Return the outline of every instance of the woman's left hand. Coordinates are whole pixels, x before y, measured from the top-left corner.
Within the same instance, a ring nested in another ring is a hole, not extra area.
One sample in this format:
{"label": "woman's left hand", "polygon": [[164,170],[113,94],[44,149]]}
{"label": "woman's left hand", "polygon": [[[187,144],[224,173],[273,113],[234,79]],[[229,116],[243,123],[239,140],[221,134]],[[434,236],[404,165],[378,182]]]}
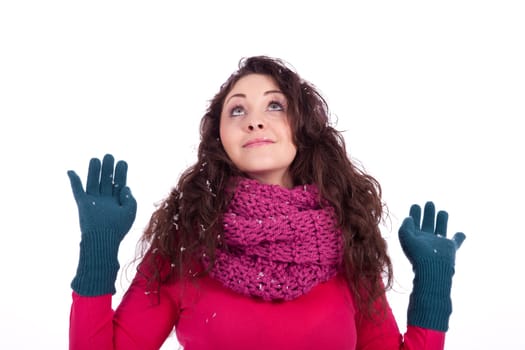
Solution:
{"label": "woman's left hand", "polygon": [[414,326],[446,332],[448,328],[449,318],[452,311],[452,304],[450,296],[453,276],[455,271],[455,256],[457,251],[466,237],[462,232],[458,232],[450,239],[446,238],[448,215],[445,211],[439,211],[436,218],[434,203],[426,202],[422,223],[420,222],[421,216],[421,208],[417,205],[412,205],[409,216],[403,222],[399,230],[399,237],[402,248],[412,265],[414,271],[413,290],[410,296],[407,317],[407,323]]}
{"label": "woman's left hand", "polygon": [[456,252],[464,241],[466,237],[464,233],[458,232],[450,239],[446,238],[447,233],[448,213],[445,211],[439,211],[435,216],[435,205],[431,202],[427,202],[424,209],[423,220],[421,224],[421,209],[419,205],[414,204],[410,209],[410,216],[404,220],[399,230],[399,239],[403,250],[415,270],[423,261],[434,260],[444,260],[454,266]]}

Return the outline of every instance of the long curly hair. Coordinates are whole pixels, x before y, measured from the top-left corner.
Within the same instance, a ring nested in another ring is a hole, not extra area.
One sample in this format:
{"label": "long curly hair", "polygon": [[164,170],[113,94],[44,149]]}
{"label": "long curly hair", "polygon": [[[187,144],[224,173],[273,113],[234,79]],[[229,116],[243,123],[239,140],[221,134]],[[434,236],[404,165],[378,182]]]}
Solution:
{"label": "long curly hair", "polygon": [[379,226],[385,215],[379,183],[354,163],[347,153],[343,136],[331,125],[328,105],[314,85],[302,79],[289,64],[279,59],[263,56],[241,58],[238,68],[225,82],[210,102],[200,124],[200,140],[196,163],[183,172],[177,184],[154,212],[141,239],[144,249],[138,271],[146,274],[151,288],[160,288],[161,284],[188,276],[196,278],[208,272],[198,268],[196,263],[205,253],[213,264],[217,245],[221,245],[222,221],[221,217],[231,199],[225,194],[233,176],[244,176],[230,160],[221,144],[219,137],[220,116],[225,98],[238,80],[249,74],[262,74],[272,77],[288,100],[288,114],[294,142],[297,148],[297,154],[289,169],[294,185],[305,184],[315,184],[323,197],[334,207],[338,225],[343,232],[344,244],[343,273],[359,308],[371,311],[376,300],[385,300],[385,291],[392,286],[392,265]]}

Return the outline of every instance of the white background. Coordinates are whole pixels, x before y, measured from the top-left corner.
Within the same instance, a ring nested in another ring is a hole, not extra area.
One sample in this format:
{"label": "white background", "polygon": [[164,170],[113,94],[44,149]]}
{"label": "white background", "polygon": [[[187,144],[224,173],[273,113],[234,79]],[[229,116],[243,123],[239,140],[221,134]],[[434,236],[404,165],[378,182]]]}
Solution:
{"label": "white background", "polygon": [[[0,6],[0,147],[1,245],[0,349],[66,349],[71,292],[69,284],[77,266],[79,236],[77,211],[65,171],[75,169],[84,180],[89,159],[109,152],[130,164],[128,181],[139,203],[137,220],[121,246],[120,259],[123,266],[134,258],[135,246],[156,204],[167,195],[182,170],[193,162],[198,141],[198,123],[208,102],[243,57],[262,53],[288,60],[304,78],[314,83],[327,98],[340,130],[344,130],[350,154],[381,182],[392,221],[383,228],[395,264],[396,286],[389,296],[400,327],[404,332],[407,300],[411,287],[412,272],[398,245],[397,229],[411,204],[431,200],[450,213],[449,231],[464,231],[468,237],[458,253],[453,289],[454,308],[447,337],[447,349],[523,349],[525,345],[523,254],[524,142],[522,120],[525,115],[525,12],[521,1],[368,1],[344,3],[328,1],[186,1],[182,2],[92,1],[3,1]],[[119,276],[115,306],[126,288],[129,277]],[[165,348],[178,348],[173,336]]]}

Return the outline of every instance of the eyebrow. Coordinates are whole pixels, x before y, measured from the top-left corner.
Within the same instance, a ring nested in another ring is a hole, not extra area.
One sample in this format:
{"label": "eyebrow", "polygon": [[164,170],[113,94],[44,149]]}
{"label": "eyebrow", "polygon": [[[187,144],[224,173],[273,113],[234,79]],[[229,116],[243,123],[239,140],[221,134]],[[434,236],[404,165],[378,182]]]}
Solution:
{"label": "eyebrow", "polygon": [[[239,93],[232,95],[223,103],[225,104],[231,99],[234,97],[239,97],[246,98],[246,95],[242,93]],[[269,90],[263,93],[264,96],[274,93],[278,93],[284,95],[284,94],[282,91],[278,90]]]}

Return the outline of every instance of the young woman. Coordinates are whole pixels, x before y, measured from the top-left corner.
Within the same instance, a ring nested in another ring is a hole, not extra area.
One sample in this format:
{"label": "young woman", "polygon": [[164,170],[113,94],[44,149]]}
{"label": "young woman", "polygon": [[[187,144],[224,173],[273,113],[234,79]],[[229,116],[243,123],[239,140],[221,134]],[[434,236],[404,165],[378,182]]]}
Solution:
{"label": "young woman", "polygon": [[408,311],[407,332],[401,335],[385,295],[392,282],[392,267],[379,226],[384,216],[380,186],[375,179],[358,168],[348,157],[342,135],[330,126],[328,107],[319,92],[282,61],[267,57],[252,57],[241,60],[238,70],[222,85],[201,121],[201,139],[196,163],[184,172],[176,186],[153,214],[143,236],[144,250],[135,278],[116,310],[112,310],[112,295],[119,266],[117,255],[120,242],[132,226],[136,211],[136,202],[126,184],[127,164],[107,154],[102,161],[95,158],[90,161],[85,191],[78,175],[72,171],[68,172],[79,211],[81,233],[80,256],[77,272],[72,282],[73,298],[70,320],[70,349],[159,349],[173,328],[184,349],[368,349],[443,349],[451,308],[450,294],[456,251],[466,237],[462,232],[446,239],[447,212],[436,213],[432,202],[426,203],[421,221],[421,208],[415,204],[399,230],[400,244],[412,264],[415,275]]}

